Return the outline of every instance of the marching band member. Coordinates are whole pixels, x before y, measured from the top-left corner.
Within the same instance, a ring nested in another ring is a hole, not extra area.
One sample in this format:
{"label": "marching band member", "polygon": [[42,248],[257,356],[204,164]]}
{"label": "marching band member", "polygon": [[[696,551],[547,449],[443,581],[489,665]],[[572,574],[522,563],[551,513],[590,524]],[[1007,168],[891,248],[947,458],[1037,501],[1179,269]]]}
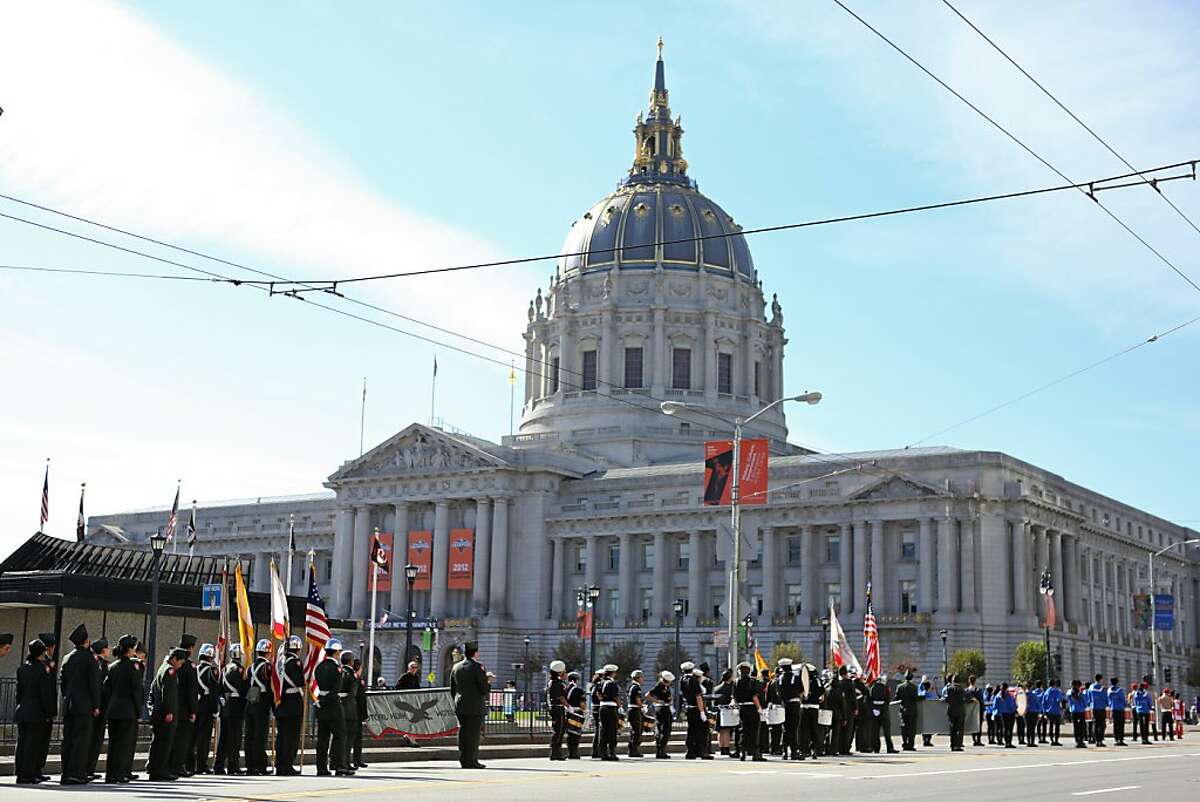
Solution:
{"label": "marching band member", "polygon": [[810,664],[802,664],[799,673],[799,682],[801,693],[801,711],[798,730],[797,746],[798,754],[793,756],[802,761],[807,757],[816,760],[820,751],[820,742],[819,711],[824,698],[825,689],[816,674],[816,667]]}
{"label": "marching band member", "polygon": [[672,672],[664,670],[659,674],[659,681],[651,690],[648,695],[653,701],[655,713],[656,731],[656,759],[670,759],[667,749],[671,734],[673,717],[672,709],[672,687],[676,677]]}
{"label": "marching band member", "polygon": [[580,685],[580,675],[576,672],[568,673],[567,708],[575,717],[576,726],[567,728],[566,734],[568,750],[567,758],[571,760],[580,760],[579,747],[582,724],[586,717],[587,695]]}
{"label": "marching band member", "polygon": [[550,663],[549,670],[549,680],[546,690],[546,695],[550,711],[552,726],[552,733],[550,743],[550,761],[564,761],[568,758],[563,754],[563,743],[566,723],[565,718],[568,703],[567,694],[567,687],[561,678],[562,673],[567,669],[564,662],[560,660],[555,660]]}
{"label": "marching band member", "polygon": [[614,677],[619,667],[613,664],[607,664],[602,668],[603,674],[599,689],[600,707],[599,714],[601,759],[607,761],[615,761],[619,759],[616,753],[620,689]]}
{"label": "marching band member", "polygon": [[627,707],[630,732],[628,746],[628,756],[632,758],[639,758],[643,756],[640,750],[643,728],[643,691],[641,685],[643,674],[642,670],[634,670],[630,675],[630,682],[627,692]]}
{"label": "marching band member", "polygon": [[733,697],[739,711],[742,731],[741,749],[739,759],[744,761],[748,752],[754,762],[763,762],[767,759],[762,754],[759,738],[760,732],[759,720],[762,707],[761,698],[761,686],[752,675],[752,668],[748,662],[743,662],[738,665],[739,677],[734,685]]}

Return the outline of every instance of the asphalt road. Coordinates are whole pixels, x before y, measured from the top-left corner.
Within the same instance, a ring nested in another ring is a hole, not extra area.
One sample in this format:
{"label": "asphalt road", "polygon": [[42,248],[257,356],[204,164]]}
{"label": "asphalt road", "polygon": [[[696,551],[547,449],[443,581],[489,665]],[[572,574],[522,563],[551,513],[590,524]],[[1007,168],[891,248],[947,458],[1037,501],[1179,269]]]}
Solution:
{"label": "asphalt road", "polygon": [[991,800],[1155,800],[1200,800],[1200,737],[1173,744],[1080,750],[1069,747],[1005,750],[987,746],[952,755],[943,746],[911,753],[798,762],[775,760],[759,764],[720,758],[713,761],[624,760],[615,764],[589,760],[559,764],[542,759],[493,760],[487,770],[463,770],[448,762],[377,764],[350,778],[195,778],[170,784],[141,782],[120,786],[100,784],[78,787],[0,785],[0,799],[126,798],[152,800],[270,800],[345,799],[367,802],[374,800],[445,800],[450,794],[490,800],[646,800],[735,800],[803,798],[811,794],[823,800],[917,800],[948,799],[984,802]]}

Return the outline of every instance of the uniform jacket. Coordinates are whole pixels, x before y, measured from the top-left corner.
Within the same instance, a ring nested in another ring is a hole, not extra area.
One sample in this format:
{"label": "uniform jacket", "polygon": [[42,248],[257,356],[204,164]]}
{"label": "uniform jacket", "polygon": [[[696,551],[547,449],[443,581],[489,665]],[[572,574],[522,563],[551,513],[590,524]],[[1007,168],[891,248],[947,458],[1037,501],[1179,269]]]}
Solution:
{"label": "uniform jacket", "polygon": [[670,705],[672,701],[672,691],[669,685],[665,685],[658,683],[649,691],[648,696],[656,702],[656,703]]}
{"label": "uniform jacket", "polygon": [[294,654],[288,654],[285,658],[281,680],[282,697],[276,708],[275,713],[277,718],[297,718],[303,715],[303,689],[304,685],[303,670],[299,657]]}
{"label": "uniform jacket", "polygon": [[243,673],[242,667],[236,663],[231,662],[226,666],[222,679],[222,693],[221,718],[243,718],[245,713],[246,695],[250,683]]}
{"label": "uniform jacket", "polygon": [[342,664],[338,696],[342,707],[344,719],[349,722],[358,720],[358,710],[355,695],[355,688],[357,681],[352,668],[348,665]]}
{"label": "uniform jacket", "polygon": [[13,720],[18,723],[37,723],[44,722],[53,717],[56,694],[54,677],[49,666],[41,659],[25,660],[18,669]]}
{"label": "uniform jacket", "polygon": [[485,716],[488,709],[487,705],[490,688],[484,667],[476,660],[467,658],[461,661],[452,668],[450,687],[455,706],[456,715]]}
{"label": "uniform jacket", "polygon": [[259,687],[259,701],[253,704],[247,701],[245,706],[248,711],[261,712],[264,708],[269,709],[273,704],[273,694],[271,682],[271,668],[270,663],[266,658],[256,657],[250,670],[248,693],[250,688]]}
{"label": "uniform jacket", "polygon": [[1043,712],[1043,703],[1044,691],[1036,688],[1029,688],[1026,692],[1026,712],[1039,714]]}
{"label": "uniform jacket", "polygon": [[733,693],[733,698],[736,703],[740,705],[745,704],[754,704],[756,698],[758,698],[761,690],[759,681],[750,676],[741,676],[734,682]]}
{"label": "uniform jacket", "polygon": [[966,700],[966,694],[963,688],[956,683],[953,683],[945,687],[945,699],[947,706],[948,715],[955,717],[965,716]]}
{"label": "uniform jacket", "polygon": [[151,685],[150,702],[151,722],[157,724],[166,723],[166,715],[171,715],[177,717],[179,712],[178,693],[178,671],[167,662],[163,662]]}
{"label": "uniform jacket", "polygon": [[198,712],[199,690],[197,682],[197,676],[195,664],[189,659],[185,659],[177,672],[178,680],[179,714],[184,719]]}
{"label": "uniform jacket", "polygon": [[1108,705],[1107,690],[1099,682],[1095,682],[1088,688],[1089,705],[1094,710],[1106,710]]}
{"label": "uniform jacket", "polygon": [[365,677],[358,677],[355,687],[354,695],[357,711],[357,720],[364,721],[368,718],[367,697],[367,682]]}
{"label": "uniform jacket", "polygon": [[547,685],[546,692],[548,703],[552,706],[565,706],[567,703],[567,689],[565,684],[560,677],[552,677]]}
{"label": "uniform jacket", "polygon": [[93,652],[88,648],[77,647],[65,659],[62,667],[60,679],[64,700],[64,713],[74,715],[90,715],[92,710],[101,707],[100,671]]}
{"label": "uniform jacket", "polygon": [[105,717],[108,705],[108,695],[106,690],[105,681],[110,668],[109,664],[100,654],[95,654],[94,657],[99,673],[100,691],[100,715]]}
{"label": "uniform jacket", "polygon": [[778,691],[781,702],[786,703],[789,701],[799,699],[802,693],[800,678],[797,674],[789,668],[782,671],[777,682]]}
{"label": "uniform jacket", "polygon": [[1120,685],[1113,685],[1108,688],[1107,694],[1110,708],[1115,711],[1124,711],[1127,705],[1125,691]]}
{"label": "uniform jacket", "polygon": [[107,717],[111,720],[137,720],[140,716],[144,694],[141,673],[134,662],[128,658],[121,658],[110,665],[104,681],[105,694],[107,698]]}
{"label": "uniform jacket", "polygon": [[1147,713],[1151,712],[1152,705],[1152,701],[1150,693],[1139,689],[1133,693],[1133,706],[1136,712],[1141,713]]}
{"label": "uniform jacket", "polygon": [[869,696],[872,710],[872,715],[876,717],[888,714],[888,706],[891,699],[891,694],[887,686],[886,682],[877,682],[872,685],[869,692]]}
{"label": "uniform jacket", "polygon": [[221,675],[214,663],[202,660],[196,667],[196,678],[198,694],[197,713],[207,715],[216,715],[220,708],[222,689]]}
{"label": "uniform jacket", "polygon": [[580,686],[572,684],[567,688],[567,702],[570,707],[578,711],[581,711],[586,701],[586,694]]}
{"label": "uniform jacket", "polygon": [[319,663],[314,671],[314,677],[318,691],[316,715],[318,721],[328,721],[339,720],[343,718],[342,708],[338,695],[341,684],[341,668],[337,660],[331,657],[327,657]]}
{"label": "uniform jacket", "polygon": [[627,691],[627,705],[631,708],[641,706],[643,699],[643,692],[640,683],[632,680]]}

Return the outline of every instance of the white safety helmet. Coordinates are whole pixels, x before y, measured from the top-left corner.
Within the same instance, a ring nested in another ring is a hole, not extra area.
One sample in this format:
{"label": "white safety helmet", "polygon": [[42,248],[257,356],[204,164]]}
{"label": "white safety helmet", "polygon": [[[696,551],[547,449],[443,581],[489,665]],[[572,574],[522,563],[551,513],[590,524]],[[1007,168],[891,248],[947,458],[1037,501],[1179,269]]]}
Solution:
{"label": "white safety helmet", "polygon": [[299,651],[302,646],[302,641],[300,637],[293,635],[287,640],[287,648],[291,651]]}
{"label": "white safety helmet", "polygon": [[564,661],[560,660],[553,660],[549,666],[549,671],[560,674],[566,671],[566,665]]}
{"label": "white safety helmet", "polygon": [[642,671],[640,669],[636,669],[630,673],[630,677],[635,680],[641,680],[644,676]]}
{"label": "white safety helmet", "polygon": [[695,665],[692,661],[686,661],[680,664],[681,671],[686,672],[690,672],[694,669]]}
{"label": "white safety helmet", "polygon": [[327,652],[340,652],[342,649],[342,644],[340,640],[335,638],[330,638],[323,649]]}
{"label": "white safety helmet", "polygon": [[675,680],[675,675],[669,671],[665,670],[659,673],[660,679],[668,683],[673,683]]}
{"label": "white safety helmet", "polygon": [[215,657],[215,646],[211,643],[203,643],[200,648],[198,654],[199,658],[211,658]]}
{"label": "white safety helmet", "polygon": [[232,643],[229,648],[229,658],[236,660],[240,660],[243,656],[243,648],[240,643]]}
{"label": "white safety helmet", "polygon": [[267,639],[261,639],[257,642],[255,650],[257,654],[261,654],[268,653],[271,648],[271,642]]}

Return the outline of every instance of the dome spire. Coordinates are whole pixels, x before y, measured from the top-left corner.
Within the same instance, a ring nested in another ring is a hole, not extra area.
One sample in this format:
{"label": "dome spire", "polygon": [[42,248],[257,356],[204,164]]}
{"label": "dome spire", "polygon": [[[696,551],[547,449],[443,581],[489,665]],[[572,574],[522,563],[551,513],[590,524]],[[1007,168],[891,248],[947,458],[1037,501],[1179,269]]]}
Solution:
{"label": "dome spire", "polygon": [[687,163],[682,156],[682,128],[678,119],[673,120],[668,100],[669,96],[665,84],[665,67],[663,59],[663,38],[658,39],[654,83],[649,99],[649,108],[644,118],[640,113],[635,128],[635,159],[625,183],[646,182],[691,183],[686,174]]}
{"label": "dome spire", "polygon": [[663,38],[660,36],[657,43],[657,59],[655,71],[655,80],[654,89],[655,93],[660,93],[666,94],[663,54]]}

